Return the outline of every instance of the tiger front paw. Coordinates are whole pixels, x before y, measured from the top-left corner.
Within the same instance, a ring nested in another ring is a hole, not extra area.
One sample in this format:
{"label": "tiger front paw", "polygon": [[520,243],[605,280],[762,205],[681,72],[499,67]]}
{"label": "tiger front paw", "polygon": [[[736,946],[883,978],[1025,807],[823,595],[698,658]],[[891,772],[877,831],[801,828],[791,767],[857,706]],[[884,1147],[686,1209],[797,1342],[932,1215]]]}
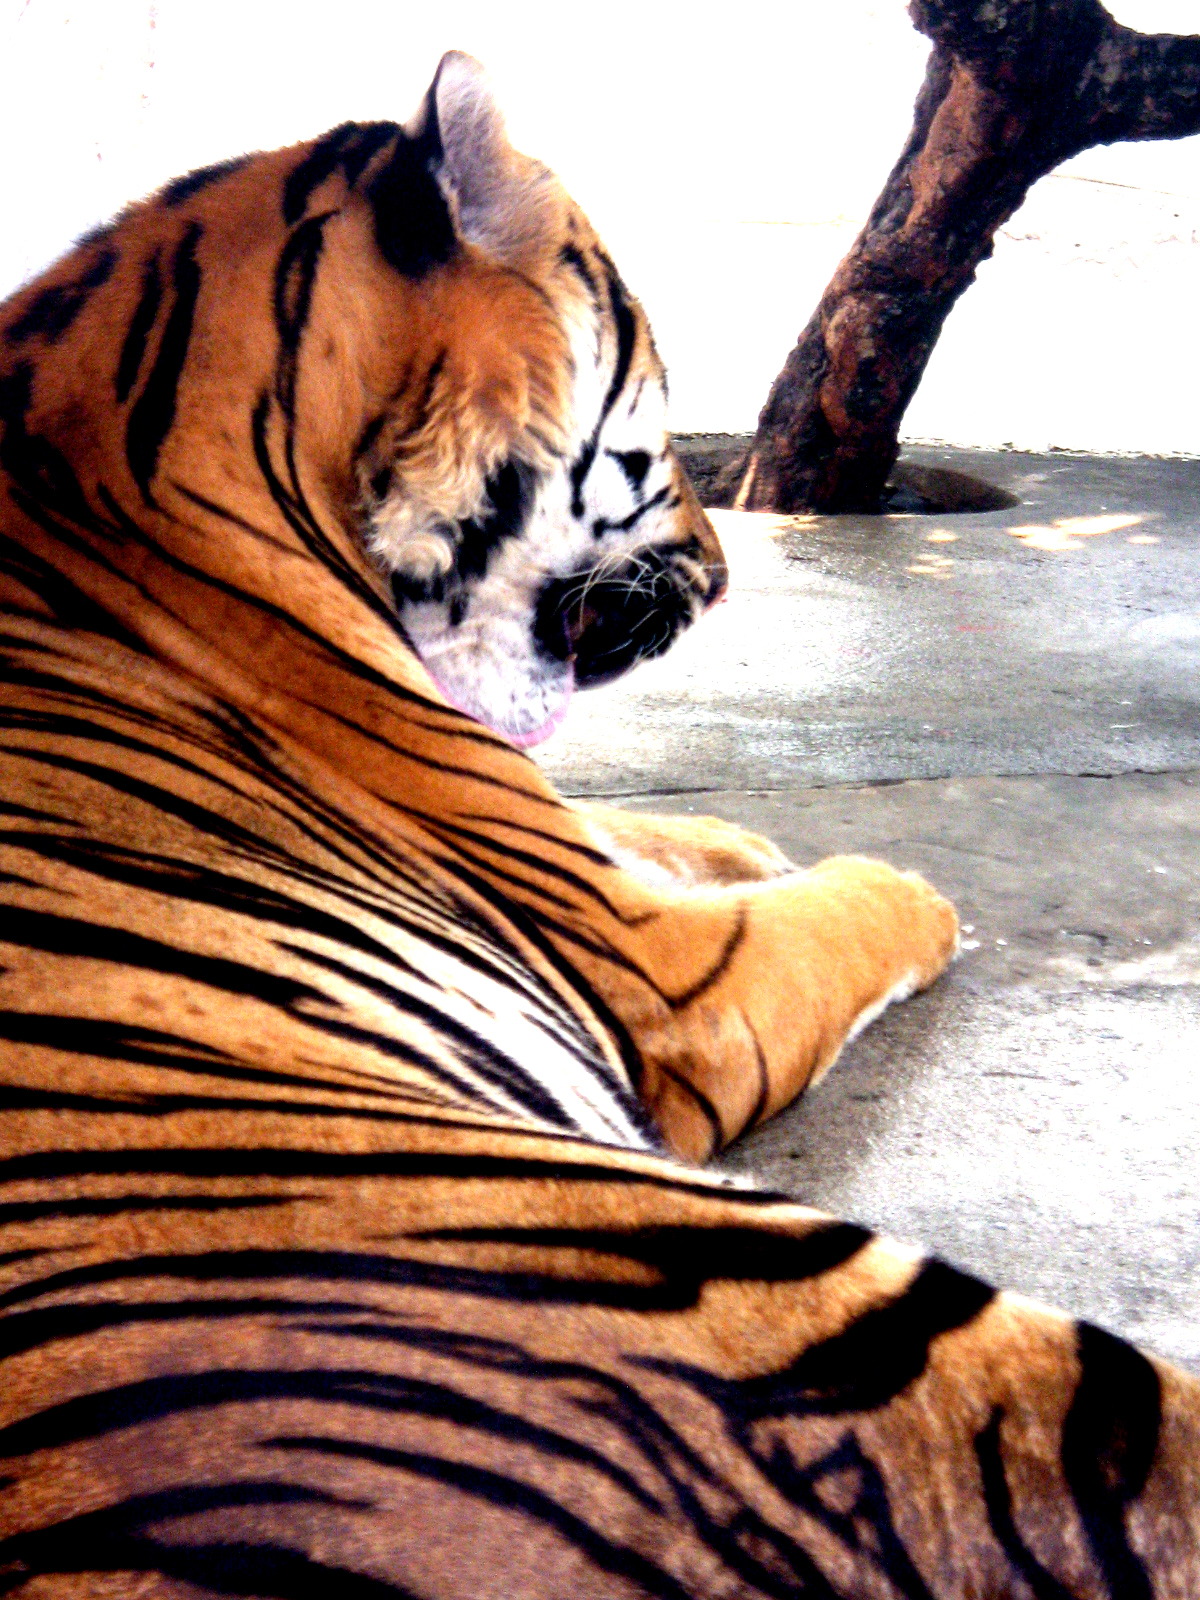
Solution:
{"label": "tiger front paw", "polygon": [[708,816],[657,815],[629,812],[589,802],[576,802],[576,808],[586,819],[597,842],[611,853],[614,862],[644,881],[659,885],[667,883],[686,888],[761,883],[778,878],[797,870],[785,855],[768,839],[719,818]]}
{"label": "tiger front paw", "polygon": [[871,1004],[921,990],[931,985],[959,953],[959,922],[954,906],[916,871],[901,871],[871,857],[843,856],[830,858],[810,868],[810,878],[827,890],[844,926],[855,933],[846,950],[847,959],[861,969],[865,988],[872,993]]}
{"label": "tiger front paw", "polygon": [[920,946],[921,962],[918,968],[917,989],[928,987],[959,955],[961,948],[959,920],[955,906],[918,873],[910,871],[901,874],[913,893],[916,915],[916,935]]}
{"label": "tiger front paw", "polygon": [[691,865],[694,882],[718,885],[769,881],[797,870],[794,865],[770,839],[715,817],[688,818],[690,841],[693,853]]}

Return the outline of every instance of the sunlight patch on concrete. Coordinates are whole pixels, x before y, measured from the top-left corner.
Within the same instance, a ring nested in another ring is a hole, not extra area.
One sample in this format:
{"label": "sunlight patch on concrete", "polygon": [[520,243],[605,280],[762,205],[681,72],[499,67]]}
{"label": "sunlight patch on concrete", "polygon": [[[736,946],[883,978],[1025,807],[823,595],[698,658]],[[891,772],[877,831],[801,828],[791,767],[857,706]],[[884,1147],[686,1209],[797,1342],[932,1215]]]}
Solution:
{"label": "sunlight patch on concrete", "polygon": [[1007,532],[1030,547],[1044,551],[1063,552],[1079,548],[1079,541],[1137,526],[1146,520],[1144,514],[1119,513],[1102,515],[1062,517],[1045,524],[1031,524],[1010,527]]}
{"label": "sunlight patch on concrete", "polygon": [[814,525],[819,519],[815,513],[786,514],[705,508],[721,540],[735,542],[740,546],[766,539],[775,539],[784,534]]}
{"label": "sunlight patch on concrete", "polygon": [[924,554],[918,562],[907,564],[905,570],[910,574],[944,580],[952,577],[955,564],[954,559],[937,551],[931,551]]}
{"label": "sunlight patch on concrete", "polygon": [[1145,956],[1108,963],[1081,960],[1074,955],[1054,956],[1048,959],[1049,967],[1088,985],[1113,990],[1141,987],[1168,988],[1200,985],[1200,940],[1186,940],[1164,949],[1150,951]]}

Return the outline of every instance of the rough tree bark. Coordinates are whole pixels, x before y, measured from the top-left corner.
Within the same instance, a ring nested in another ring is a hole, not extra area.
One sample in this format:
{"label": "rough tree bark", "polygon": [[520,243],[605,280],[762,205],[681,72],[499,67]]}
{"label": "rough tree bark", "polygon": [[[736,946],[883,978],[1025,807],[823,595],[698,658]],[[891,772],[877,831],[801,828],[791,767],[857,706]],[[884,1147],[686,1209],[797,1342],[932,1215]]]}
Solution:
{"label": "rough tree bark", "polygon": [[1139,34],[1117,23],[1097,0],[910,0],[911,19],[934,42],[909,138],[865,226],[832,281],[768,395],[750,451],[726,479],[738,505],[751,509],[875,510],[897,454],[900,422],[951,308],[991,252],[996,229],[1017,210],[1031,185],[1063,160],[1095,144],[1182,136],[1200,131],[1200,37]]}

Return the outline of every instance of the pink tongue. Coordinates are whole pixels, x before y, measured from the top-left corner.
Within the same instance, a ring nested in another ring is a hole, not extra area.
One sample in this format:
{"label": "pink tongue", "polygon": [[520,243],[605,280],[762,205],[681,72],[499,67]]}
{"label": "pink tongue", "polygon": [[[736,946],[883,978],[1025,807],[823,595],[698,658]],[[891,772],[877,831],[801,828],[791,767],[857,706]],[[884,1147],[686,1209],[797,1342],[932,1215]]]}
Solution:
{"label": "pink tongue", "polygon": [[546,721],[531,731],[519,734],[505,733],[512,743],[520,748],[528,748],[544,742],[558,729],[565,717],[572,697],[573,679],[568,684],[560,704]]}

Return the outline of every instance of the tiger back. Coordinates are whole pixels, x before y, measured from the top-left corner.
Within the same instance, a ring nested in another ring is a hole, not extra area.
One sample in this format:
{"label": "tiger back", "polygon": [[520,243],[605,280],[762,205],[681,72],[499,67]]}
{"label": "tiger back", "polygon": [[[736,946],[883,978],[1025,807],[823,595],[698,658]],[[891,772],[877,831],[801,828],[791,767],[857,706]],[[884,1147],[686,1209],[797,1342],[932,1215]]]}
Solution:
{"label": "tiger back", "polygon": [[20,1595],[525,1595],[1166,1596],[1200,1592],[1200,1398],[1196,1382],[1114,1340],[864,1231],[688,1166],[791,1100],[882,1005],[934,980],[955,949],[954,912],[921,880],[851,857],[797,874],[768,843],[715,823],[635,819],[563,802],[523,751],[559,723],[573,694],[663,650],[725,590],[725,562],[666,439],[666,378],[643,313],[585,219],[545,168],[514,151],[477,65],[450,55],[411,122],[346,125],[312,143],[190,174],[120,216],[0,309],[0,1586]]}

